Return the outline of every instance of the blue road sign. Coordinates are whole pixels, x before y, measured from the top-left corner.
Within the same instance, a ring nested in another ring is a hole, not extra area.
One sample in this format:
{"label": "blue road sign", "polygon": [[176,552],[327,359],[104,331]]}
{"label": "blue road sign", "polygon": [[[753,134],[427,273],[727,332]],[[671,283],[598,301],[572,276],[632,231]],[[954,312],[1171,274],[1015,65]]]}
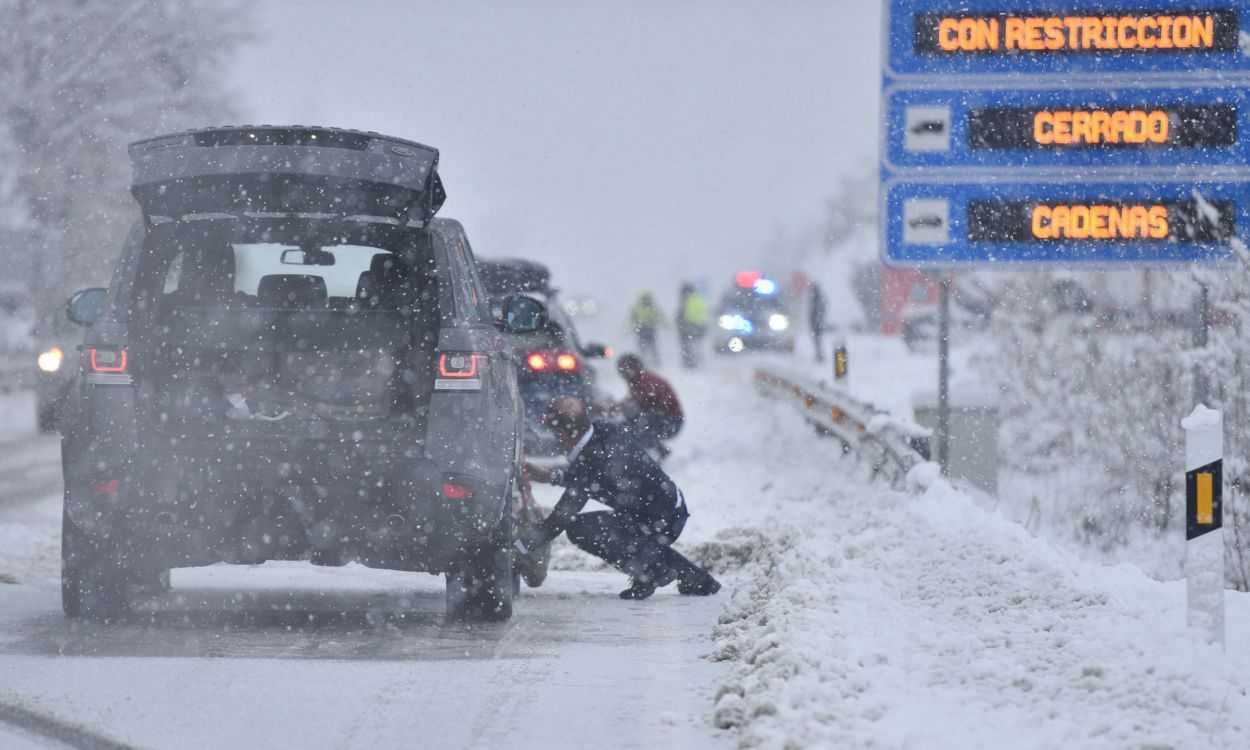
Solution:
{"label": "blue road sign", "polygon": [[883,185],[881,213],[888,265],[938,269],[952,266],[1054,264],[1069,266],[1160,265],[1182,262],[1217,262],[1233,260],[1232,238],[1245,242],[1250,220],[1250,177],[1222,182],[1168,179],[1142,183],[1130,176],[1092,181],[893,180]]}
{"label": "blue road sign", "polygon": [[1174,75],[1197,71],[1250,74],[1250,57],[1241,48],[1241,35],[1250,31],[1250,0],[1130,0],[1124,3],[1107,0],[891,0],[888,10],[885,70],[887,77],[1000,76],[1023,74]]}
{"label": "blue road sign", "polygon": [[1250,227],[1250,43],[1250,0],[890,0],[884,25],[881,161],[881,241],[886,264],[937,269],[963,265],[1040,264],[1102,266],[1231,260],[1233,242]]}
{"label": "blue road sign", "polygon": [[1025,87],[1006,90],[988,85],[957,88],[897,87],[886,90],[883,152],[886,169],[901,170],[948,167],[959,169],[1058,169],[1129,168],[1139,170],[1172,170],[1183,167],[1245,168],[1250,162],[1250,91],[1247,87],[1177,85],[1142,87]]}

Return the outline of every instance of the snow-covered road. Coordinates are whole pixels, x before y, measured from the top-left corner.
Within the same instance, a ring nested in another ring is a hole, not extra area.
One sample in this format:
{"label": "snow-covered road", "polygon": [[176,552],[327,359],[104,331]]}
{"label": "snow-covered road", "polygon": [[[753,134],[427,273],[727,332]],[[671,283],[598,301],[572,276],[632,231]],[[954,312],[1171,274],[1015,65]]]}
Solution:
{"label": "snow-covered road", "polygon": [[117,626],[69,625],[56,609],[55,592],[39,587],[10,587],[0,619],[0,702],[72,722],[135,747],[404,747],[418,740],[427,747],[565,747],[572,739],[612,734],[614,747],[721,747],[706,719],[712,696],[707,689],[724,669],[701,658],[719,602],[678,597],[666,591],[648,604],[625,604],[614,596],[621,582],[606,572],[576,572],[554,576],[551,585],[526,596],[513,620],[506,625],[472,628],[441,625],[442,593],[436,579],[350,568],[326,571],[293,566],[265,566],[253,569],[212,568],[178,572],[173,593],[146,606],[135,621]]}
{"label": "snow-covered road", "polygon": [[[693,515],[679,546],[714,563],[728,586],[718,598],[689,600],[668,589],[642,604],[617,600],[624,578],[567,554],[542,589],[527,592],[510,624],[470,629],[441,625],[441,583],[430,576],[290,564],[175,571],[173,592],[145,605],[133,621],[109,627],[68,624],[59,613],[56,586],[58,499],[17,489],[0,499],[0,571],[19,582],[0,586],[0,746],[53,742],[9,712],[69,723],[109,740],[137,747],[296,746],[563,747],[591,743],[600,747],[1167,748],[1250,746],[1250,597],[1229,592],[1228,653],[1200,643],[1184,626],[1184,585],[1152,581],[1133,567],[1101,568],[1060,552],[939,481],[906,493],[885,487],[782,409],[754,394],[746,362],[718,362],[699,372],[674,375],[691,417],[668,465],[688,497]],[[21,487],[24,461],[36,477],[56,462],[55,442],[29,439],[0,454],[0,487]],[[891,375],[884,367],[871,386],[887,393]]]}
{"label": "snow-covered road", "polygon": [[0,439],[0,579],[17,583],[0,583],[0,747],[54,746],[107,747],[369,747],[564,747],[585,738],[610,738],[610,747],[726,747],[732,739],[709,722],[714,696],[728,666],[704,659],[711,648],[711,629],[724,600],[679,597],[671,587],[644,603],[624,603],[615,596],[627,581],[617,572],[595,569],[554,572],[540,590],[527,589],[508,624],[472,627],[444,625],[442,581],[427,575],[287,563],[250,567],[219,566],[174,571],[172,592],[144,604],[130,621],[110,626],[70,623],[60,613],[57,583],[59,559],[59,462],[57,440],[18,431]]}

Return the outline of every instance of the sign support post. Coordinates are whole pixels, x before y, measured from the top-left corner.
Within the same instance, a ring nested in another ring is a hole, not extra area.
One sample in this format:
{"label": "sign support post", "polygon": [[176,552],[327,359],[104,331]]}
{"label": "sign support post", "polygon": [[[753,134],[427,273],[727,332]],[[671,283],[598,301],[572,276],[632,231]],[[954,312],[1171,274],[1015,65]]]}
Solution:
{"label": "sign support post", "polygon": [[[1206,347],[1208,342],[1209,288],[1205,283],[1200,283],[1200,289],[1195,304],[1192,345],[1194,349],[1202,349]],[[1193,399],[1195,404],[1205,404],[1208,400],[1208,384],[1205,374],[1199,365],[1194,368],[1194,392]]]}
{"label": "sign support post", "polygon": [[944,475],[949,473],[950,410],[949,397],[949,379],[950,299],[952,276],[951,272],[942,272],[940,278],[938,334],[938,394],[936,439],[937,437],[937,460]]}
{"label": "sign support post", "polygon": [[1181,423],[1186,432],[1186,555],[1185,564],[1187,583],[1188,625],[1202,631],[1208,643],[1225,644],[1224,608],[1225,556],[1222,523],[1222,458],[1223,450],[1222,413],[1199,404]]}

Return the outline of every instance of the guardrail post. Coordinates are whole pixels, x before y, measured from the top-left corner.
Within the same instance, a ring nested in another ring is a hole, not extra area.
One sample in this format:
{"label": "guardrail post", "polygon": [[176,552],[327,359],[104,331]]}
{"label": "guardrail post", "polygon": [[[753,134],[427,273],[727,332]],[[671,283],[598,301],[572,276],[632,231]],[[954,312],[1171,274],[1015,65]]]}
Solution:
{"label": "guardrail post", "polygon": [[1203,631],[1208,642],[1224,644],[1224,609],[1225,559],[1222,523],[1222,460],[1223,448],[1222,413],[1199,404],[1189,416],[1181,421],[1186,433],[1186,555],[1185,565],[1187,580],[1188,624]]}

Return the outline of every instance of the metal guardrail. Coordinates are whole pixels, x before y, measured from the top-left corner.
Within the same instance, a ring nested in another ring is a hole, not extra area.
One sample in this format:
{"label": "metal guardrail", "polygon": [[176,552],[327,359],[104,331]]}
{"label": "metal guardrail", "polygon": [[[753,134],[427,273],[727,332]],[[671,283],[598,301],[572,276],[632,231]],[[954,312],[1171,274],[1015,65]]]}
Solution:
{"label": "metal guardrail", "polygon": [[912,468],[929,460],[929,442],[932,432],[908,419],[898,417],[858,399],[841,389],[803,377],[762,368],[756,370],[754,378],[758,392],[768,397],[790,401],[818,432],[837,438],[841,443],[845,452],[855,452],[870,462],[874,473],[885,475],[892,483],[901,485]]}

